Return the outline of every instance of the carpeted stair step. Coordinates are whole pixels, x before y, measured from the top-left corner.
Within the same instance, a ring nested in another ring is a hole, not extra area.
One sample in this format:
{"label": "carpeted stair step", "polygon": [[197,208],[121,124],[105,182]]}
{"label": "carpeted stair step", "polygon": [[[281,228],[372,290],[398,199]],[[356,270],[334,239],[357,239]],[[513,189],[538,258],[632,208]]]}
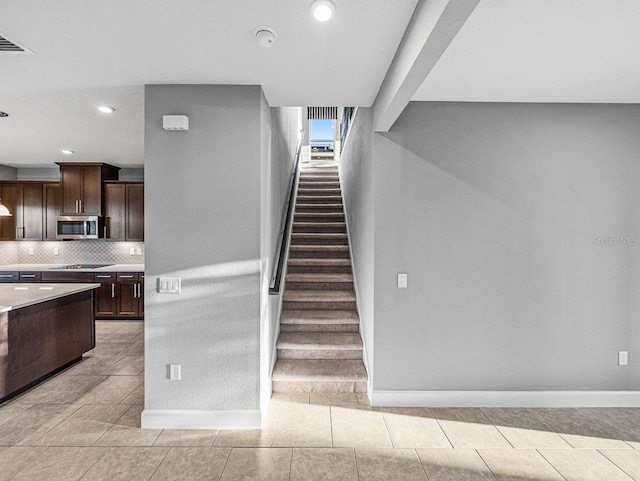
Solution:
{"label": "carpeted stair step", "polygon": [[347,234],[321,233],[294,233],[291,237],[291,245],[348,245],[348,238]]}
{"label": "carpeted stair step", "polygon": [[351,274],[352,272],[350,259],[289,259],[288,262],[287,273],[320,273]]}
{"label": "carpeted stair step", "polygon": [[316,189],[320,190],[325,189],[340,189],[340,182],[320,182],[312,181],[312,182],[301,179],[298,185],[298,189]]}
{"label": "carpeted stair step", "polygon": [[297,233],[346,233],[346,226],[345,222],[299,222],[293,221],[293,228],[292,232]]}
{"label": "carpeted stair step", "polygon": [[300,182],[328,183],[339,183],[339,178],[337,174],[331,175],[325,175],[305,174],[301,174],[299,178]]}
{"label": "carpeted stair step", "polygon": [[356,311],[340,310],[283,310],[280,319],[280,332],[359,332],[359,317]]}
{"label": "carpeted stair step", "polygon": [[363,362],[359,360],[299,360],[279,359],[276,363],[272,376],[273,392],[366,392],[367,384],[367,374]]}
{"label": "carpeted stair step", "polygon": [[289,249],[289,258],[330,258],[334,259],[338,258],[347,259],[349,258],[349,246],[331,245],[327,246],[311,245],[291,245]]}
{"label": "carpeted stair step", "polygon": [[341,190],[338,188],[308,188],[298,188],[298,196],[341,196]]}
{"label": "carpeted stair step", "polygon": [[354,290],[285,290],[283,297],[283,309],[317,309],[356,310],[356,298]]}
{"label": "carpeted stair step", "polygon": [[327,274],[317,273],[313,274],[297,273],[288,273],[286,277],[286,289],[303,290],[346,290],[353,289],[353,276],[350,274]]}
{"label": "carpeted stair step", "polygon": [[279,335],[276,347],[279,359],[346,359],[355,360],[362,359],[362,342],[359,333],[304,332],[284,332]]}
{"label": "carpeted stair step", "polygon": [[322,223],[326,222],[330,223],[341,222],[345,222],[345,216],[343,212],[313,212],[311,213],[299,212],[296,210],[294,217],[294,222],[305,222]]}
{"label": "carpeted stair step", "polygon": [[317,195],[307,196],[299,194],[296,200],[297,204],[319,204],[323,205],[332,204],[338,204],[342,205],[342,199],[341,195],[327,195],[323,196],[321,195]]}
{"label": "carpeted stair step", "polygon": [[298,202],[295,206],[295,213],[313,213],[317,212],[334,213],[343,213],[343,206],[341,203],[331,204],[305,204]]}

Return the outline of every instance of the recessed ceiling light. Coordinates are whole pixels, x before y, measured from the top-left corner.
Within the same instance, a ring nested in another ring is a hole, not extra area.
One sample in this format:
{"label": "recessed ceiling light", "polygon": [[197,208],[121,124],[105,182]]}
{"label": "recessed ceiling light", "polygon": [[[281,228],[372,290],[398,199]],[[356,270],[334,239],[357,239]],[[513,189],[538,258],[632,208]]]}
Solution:
{"label": "recessed ceiling light", "polygon": [[63,154],[68,155],[73,155],[74,153],[74,151],[66,149],[65,149],[61,151]]}
{"label": "recessed ceiling light", "polygon": [[10,116],[7,113],[0,111],[0,118],[6,117]]}
{"label": "recessed ceiling light", "polygon": [[115,112],[115,109],[112,107],[104,105],[99,105],[96,107],[100,112],[109,114]]}
{"label": "recessed ceiling light", "polygon": [[335,13],[336,7],[332,0],[315,0],[311,5],[310,10],[313,17],[317,20],[321,22],[325,22],[332,18]]}

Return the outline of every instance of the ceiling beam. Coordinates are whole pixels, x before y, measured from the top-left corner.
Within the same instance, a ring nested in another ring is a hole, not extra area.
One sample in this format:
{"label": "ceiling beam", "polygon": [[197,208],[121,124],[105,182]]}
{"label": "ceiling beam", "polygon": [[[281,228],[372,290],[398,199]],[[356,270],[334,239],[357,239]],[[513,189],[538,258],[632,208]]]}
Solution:
{"label": "ceiling beam", "polygon": [[373,107],[374,115],[374,131],[387,133],[405,108],[480,1],[481,0],[419,0],[413,15],[379,91]]}

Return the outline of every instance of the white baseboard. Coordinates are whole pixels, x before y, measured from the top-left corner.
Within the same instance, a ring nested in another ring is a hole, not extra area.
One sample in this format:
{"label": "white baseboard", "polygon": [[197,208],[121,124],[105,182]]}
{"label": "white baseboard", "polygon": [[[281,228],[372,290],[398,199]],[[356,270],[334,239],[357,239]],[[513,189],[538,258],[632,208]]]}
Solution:
{"label": "white baseboard", "polygon": [[640,407],[640,392],[636,391],[389,391],[373,390],[370,397],[372,406],[389,407]]}
{"label": "white baseboard", "polygon": [[260,410],[222,410],[218,411],[208,410],[149,410],[145,409],[142,413],[142,429],[260,429],[262,415]]}

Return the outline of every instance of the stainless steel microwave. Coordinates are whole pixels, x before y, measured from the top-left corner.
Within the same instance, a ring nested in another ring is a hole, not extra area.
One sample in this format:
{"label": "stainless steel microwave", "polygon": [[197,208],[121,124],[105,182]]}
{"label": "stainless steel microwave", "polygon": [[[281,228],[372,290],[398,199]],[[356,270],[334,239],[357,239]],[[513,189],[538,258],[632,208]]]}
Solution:
{"label": "stainless steel microwave", "polygon": [[60,240],[95,239],[99,238],[101,220],[101,216],[57,216],[56,238]]}

